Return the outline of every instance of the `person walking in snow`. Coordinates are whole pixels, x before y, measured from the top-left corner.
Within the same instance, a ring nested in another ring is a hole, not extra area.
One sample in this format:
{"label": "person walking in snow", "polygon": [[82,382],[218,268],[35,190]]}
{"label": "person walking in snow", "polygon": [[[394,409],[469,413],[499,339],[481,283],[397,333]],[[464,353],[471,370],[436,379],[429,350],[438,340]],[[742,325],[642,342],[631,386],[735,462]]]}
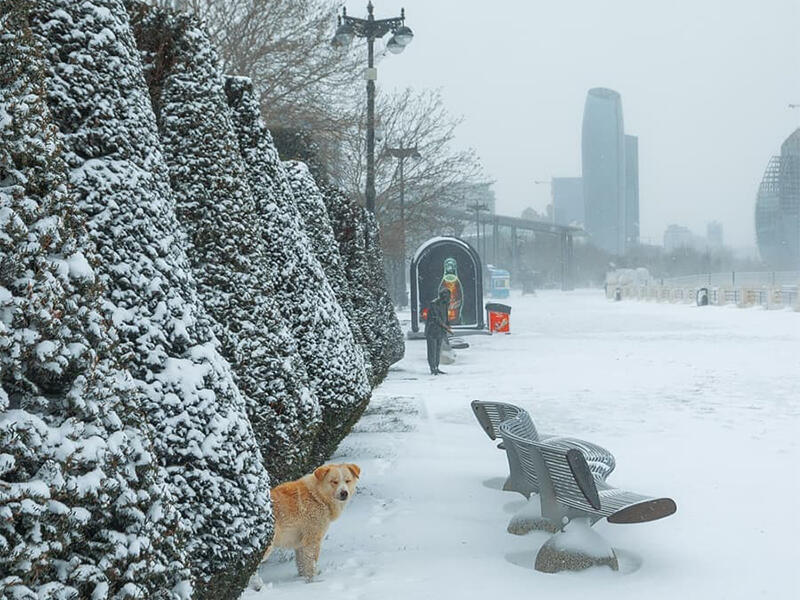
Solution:
{"label": "person walking in snow", "polygon": [[431,302],[426,321],[425,328],[425,334],[427,346],[427,358],[429,365],[431,374],[436,375],[444,373],[439,369],[439,365],[442,343],[447,334],[453,332],[448,323],[448,310],[450,299],[450,291],[446,288],[440,290],[438,297]]}

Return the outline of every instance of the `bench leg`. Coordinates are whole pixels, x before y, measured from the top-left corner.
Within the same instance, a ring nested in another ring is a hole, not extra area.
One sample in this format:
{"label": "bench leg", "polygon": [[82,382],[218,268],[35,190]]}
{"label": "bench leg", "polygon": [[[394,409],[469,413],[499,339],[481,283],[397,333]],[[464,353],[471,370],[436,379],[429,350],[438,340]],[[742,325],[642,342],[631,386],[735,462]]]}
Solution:
{"label": "bench leg", "polygon": [[591,528],[590,520],[586,518],[577,518],[569,522],[561,532],[554,534],[540,549],[535,560],[535,569],[542,572],[553,573],[566,570],[579,571],[595,566],[607,566],[616,572],[619,568],[617,556],[606,540]]}

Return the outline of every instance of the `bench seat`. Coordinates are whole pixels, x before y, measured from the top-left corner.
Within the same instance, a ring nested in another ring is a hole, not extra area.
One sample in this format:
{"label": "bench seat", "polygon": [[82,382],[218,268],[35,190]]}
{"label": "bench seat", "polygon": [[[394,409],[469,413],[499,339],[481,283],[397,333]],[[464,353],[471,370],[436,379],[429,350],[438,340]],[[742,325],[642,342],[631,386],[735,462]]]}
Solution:
{"label": "bench seat", "polygon": [[[615,460],[612,454],[605,448],[577,438],[552,435],[540,435],[529,413],[520,407],[509,403],[476,401],[471,402],[472,409],[479,423],[491,440],[495,440],[500,436],[500,424],[506,422],[511,422],[515,434],[533,441],[544,441],[557,447],[568,449],[574,448],[582,451],[588,460],[589,468],[599,480],[605,480],[615,468]],[[535,474],[526,476],[522,471],[516,451],[506,445],[504,441],[497,446],[506,451],[510,474],[502,488],[507,491],[515,491],[529,497],[531,493],[539,493],[539,487]]]}
{"label": "bench seat", "polygon": [[613,523],[636,523],[656,520],[673,514],[676,510],[675,502],[669,498],[656,498],[616,488],[610,485],[592,469],[582,450],[563,443],[552,444],[547,440],[536,441],[518,433],[525,430],[525,425],[518,423],[519,416],[502,423],[499,429],[507,449],[517,457],[524,479],[529,487],[535,483],[540,495],[542,516],[557,525],[574,518],[587,517],[593,523],[604,517]]}

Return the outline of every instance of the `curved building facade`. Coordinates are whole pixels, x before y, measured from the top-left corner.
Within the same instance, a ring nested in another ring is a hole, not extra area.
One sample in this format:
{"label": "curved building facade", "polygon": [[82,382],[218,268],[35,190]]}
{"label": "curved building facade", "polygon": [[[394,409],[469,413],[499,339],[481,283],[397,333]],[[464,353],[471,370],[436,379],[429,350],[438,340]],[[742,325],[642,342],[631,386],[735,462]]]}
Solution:
{"label": "curved building facade", "polygon": [[582,171],[585,211],[585,227],[594,245],[612,254],[621,255],[625,253],[626,239],[625,144],[621,97],[616,91],[605,88],[593,88],[588,91],[584,110],[582,130]]}
{"label": "curved building facade", "polygon": [[800,129],[796,129],[782,144],[780,156],[773,156],[770,160],[763,176],[756,199],[755,221],[757,242],[762,260],[771,268],[781,270],[800,270]]}

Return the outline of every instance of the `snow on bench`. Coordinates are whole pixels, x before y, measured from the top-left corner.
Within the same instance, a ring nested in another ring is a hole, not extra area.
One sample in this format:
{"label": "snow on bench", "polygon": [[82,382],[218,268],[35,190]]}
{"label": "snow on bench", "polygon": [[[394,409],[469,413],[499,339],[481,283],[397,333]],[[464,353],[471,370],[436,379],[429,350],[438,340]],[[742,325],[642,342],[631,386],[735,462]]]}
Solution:
{"label": "snow on bench", "polygon": [[606,448],[575,438],[539,435],[529,414],[523,409],[510,403],[472,401],[471,405],[476,418],[490,439],[503,438],[498,447],[506,451],[510,474],[503,489],[518,492],[530,498],[531,494],[538,494],[538,501],[534,499],[513,517],[508,527],[509,533],[523,534],[535,529],[555,533],[538,551],[535,566],[538,571],[553,572],[567,569],[580,570],[595,565],[607,565],[616,571],[618,564],[615,552],[590,526],[604,517],[611,523],[639,523],[660,519],[675,513],[677,504],[670,498],[655,498],[612,487],[605,480],[615,467],[615,458]]}
{"label": "snow on bench", "polygon": [[[566,569],[579,570],[595,564],[606,564],[617,570],[616,554],[609,548],[606,556],[587,556],[585,552],[573,549],[565,550],[562,542],[557,540],[563,527],[571,523],[584,524],[587,530],[600,519],[605,518],[612,523],[641,523],[664,518],[676,512],[676,504],[671,498],[656,498],[615,488],[606,483],[603,477],[594,472],[581,449],[558,444],[552,444],[547,440],[534,440],[519,433],[525,430],[524,418],[521,414],[500,424],[499,431],[507,450],[513,453],[529,486],[536,485],[538,489],[542,521],[553,527],[539,526],[535,528],[558,532],[537,553],[536,569],[549,572]],[[588,530],[586,536],[594,534]],[[602,539],[594,533],[596,540]]]}
{"label": "snow on bench", "polygon": [[[513,431],[518,436],[535,441],[545,441],[552,446],[568,449],[574,448],[582,451],[588,461],[590,470],[603,482],[615,468],[615,458],[606,448],[576,438],[548,435],[539,435],[529,413],[520,407],[509,403],[476,401],[471,402],[472,409],[480,425],[492,441],[500,437],[500,423],[513,421]],[[531,493],[539,493],[539,486],[535,471],[526,474],[521,467],[519,458],[514,448],[502,442],[497,447],[506,451],[510,474],[503,487],[503,491],[515,491],[529,498]]]}

